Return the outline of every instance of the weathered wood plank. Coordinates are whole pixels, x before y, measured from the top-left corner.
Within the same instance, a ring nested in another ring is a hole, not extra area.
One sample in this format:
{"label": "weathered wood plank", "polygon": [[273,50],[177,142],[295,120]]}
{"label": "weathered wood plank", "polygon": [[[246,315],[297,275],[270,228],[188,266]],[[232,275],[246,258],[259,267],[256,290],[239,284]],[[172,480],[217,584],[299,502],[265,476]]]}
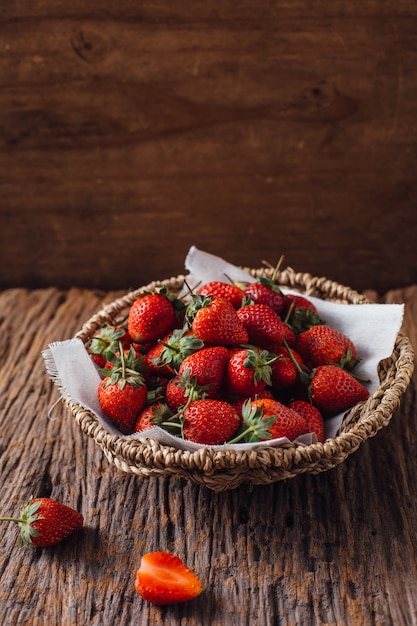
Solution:
{"label": "weathered wood plank", "polygon": [[[51,288],[35,291],[16,289],[0,292],[0,402],[1,433],[0,478],[2,486],[1,509],[6,514],[14,513],[30,494],[52,495],[78,508],[85,514],[86,528],[75,537],[49,550],[17,549],[14,528],[0,525],[0,611],[4,624],[38,625],[48,623],[66,626],[139,623],[143,626],[165,624],[254,626],[329,624],[356,626],[375,624],[416,625],[415,591],[417,580],[415,530],[417,523],[417,498],[415,490],[417,430],[415,404],[415,380],[405,395],[400,412],[387,427],[334,470],[315,476],[307,475],[271,485],[216,494],[183,479],[138,479],[110,466],[94,442],[83,435],[67,410],[58,405],[48,419],[48,410],[58,395],[46,375],[40,354],[50,341],[70,338],[91,314],[121,293],[73,289],[66,291]],[[157,549],[171,550],[186,560],[200,575],[206,588],[199,599],[186,605],[163,608],[148,606],[134,591],[133,580],[142,553]],[[415,286],[387,293],[386,302],[406,301],[405,330],[417,347],[416,314],[417,290]]]}
{"label": "weathered wood plank", "polygon": [[415,282],[414,255],[417,225],[415,217],[416,185],[416,6],[411,1],[350,3],[269,3],[261,8],[250,3],[182,3],[124,2],[122,8],[102,2],[51,3],[45,0],[30,4],[0,1],[3,53],[0,57],[0,218],[0,286],[130,288],[183,272],[183,259],[191,243],[228,258],[234,263],[258,266],[264,257],[273,263],[284,253],[287,263],[298,270],[331,277],[360,290],[374,287],[379,293]]}

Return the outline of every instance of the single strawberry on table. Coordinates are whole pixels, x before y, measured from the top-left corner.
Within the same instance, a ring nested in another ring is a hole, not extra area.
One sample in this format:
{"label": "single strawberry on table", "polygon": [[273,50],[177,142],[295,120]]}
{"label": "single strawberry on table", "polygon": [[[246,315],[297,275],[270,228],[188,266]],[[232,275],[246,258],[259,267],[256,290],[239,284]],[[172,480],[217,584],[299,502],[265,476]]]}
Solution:
{"label": "single strawberry on table", "polygon": [[20,547],[27,543],[39,547],[46,547],[54,545],[60,542],[74,532],[82,527],[84,523],[83,515],[74,509],[55,500],[47,497],[39,498],[35,498],[31,497],[28,502],[22,510],[19,517],[1,517],[0,521],[11,521],[16,523],[20,528],[20,534],[18,540]]}
{"label": "single strawberry on table", "polygon": [[142,556],[139,569],[137,570],[135,582],[135,590],[142,598],[149,602],[159,605],[166,605],[179,603],[188,601],[193,599],[200,595],[203,589],[201,581],[179,557],[170,553],[162,551],[157,551],[148,553]]}

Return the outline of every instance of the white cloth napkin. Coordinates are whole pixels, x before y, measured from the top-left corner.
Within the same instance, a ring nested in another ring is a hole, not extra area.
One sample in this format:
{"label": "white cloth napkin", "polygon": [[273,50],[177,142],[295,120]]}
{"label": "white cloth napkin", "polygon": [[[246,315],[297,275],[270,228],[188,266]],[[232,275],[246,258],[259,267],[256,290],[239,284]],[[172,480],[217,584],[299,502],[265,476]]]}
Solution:
{"label": "white cloth napkin", "polygon": [[[355,371],[370,381],[366,385],[371,394],[379,385],[377,370],[378,363],[392,354],[397,336],[402,324],[404,312],[404,304],[368,304],[352,305],[338,304],[315,298],[309,296],[309,300],[314,303],[320,316],[325,322],[349,336],[354,343],[361,361]],[[194,451],[205,446],[176,437],[157,426],[133,435],[122,435],[104,415],[98,402],[97,392],[100,376],[95,365],[80,339],[71,339],[66,341],[51,343],[42,354],[44,359],[47,372],[60,391],[61,396],[66,399],[76,401],[83,407],[93,412],[101,424],[111,433],[122,437],[142,439],[150,438],[179,449]],[[253,282],[255,279],[245,272],[220,258],[191,246],[185,261],[185,268],[188,272],[187,281],[190,286],[215,280],[225,281],[225,275],[234,280]],[[211,446],[215,449],[221,450],[225,448],[251,449],[263,446],[278,446],[288,441],[285,437],[252,444],[244,443],[228,445]],[[344,412],[325,421],[325,434],[326,438],[335,436],[344,416]],[[316,440],[315,435],[307,434],[296,440],[308,444]],[[292,292],[283,288],[283,292]]]}

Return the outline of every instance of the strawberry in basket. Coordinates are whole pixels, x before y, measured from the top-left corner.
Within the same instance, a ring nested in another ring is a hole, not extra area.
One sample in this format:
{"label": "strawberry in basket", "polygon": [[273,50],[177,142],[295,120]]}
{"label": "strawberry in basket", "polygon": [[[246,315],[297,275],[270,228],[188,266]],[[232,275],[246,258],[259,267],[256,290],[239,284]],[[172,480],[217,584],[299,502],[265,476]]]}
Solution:
{"label": "strawberry in basket", "polygon": [[158,425],[179,437],[207,445],[235,442],[250,442],[282,437],[292,440],[308,432],[316,433],[318,441],[324,441],[324,418],[348,409],[368,397],[369,393],[353,371],[359,360],[355,346],[349,337],[327,325],[318,316],[316,307],[303,296],[284,296],[273,280],[265,279],[244,287],[216,281],[203,285],[185,306],[165,289],[143,294],[131,305],[127,320],[130,341],[143,344],[143,355],[138,359],[132,344],[128,351],[120,342],[118,351],[109,359],[98,390],[100,406],[123,434],[142,431],[148,427]]}

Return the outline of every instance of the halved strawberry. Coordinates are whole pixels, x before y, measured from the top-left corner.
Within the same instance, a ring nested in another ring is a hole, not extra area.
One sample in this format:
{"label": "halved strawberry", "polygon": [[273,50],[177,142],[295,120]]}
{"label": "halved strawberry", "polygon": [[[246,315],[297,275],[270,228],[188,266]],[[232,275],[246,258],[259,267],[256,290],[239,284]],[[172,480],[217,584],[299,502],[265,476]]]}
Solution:
{"label": "halved strawberry", "polygon": [[180,558],[167,552],[159,551],[151,552],[142,556],[139,569],[137,571],[135,582],[135,589],[142,598],[149,602],[160,605],[166,605],[184,602],[195,598],[202,592],[203,588],[199,579],[185,564]]}

